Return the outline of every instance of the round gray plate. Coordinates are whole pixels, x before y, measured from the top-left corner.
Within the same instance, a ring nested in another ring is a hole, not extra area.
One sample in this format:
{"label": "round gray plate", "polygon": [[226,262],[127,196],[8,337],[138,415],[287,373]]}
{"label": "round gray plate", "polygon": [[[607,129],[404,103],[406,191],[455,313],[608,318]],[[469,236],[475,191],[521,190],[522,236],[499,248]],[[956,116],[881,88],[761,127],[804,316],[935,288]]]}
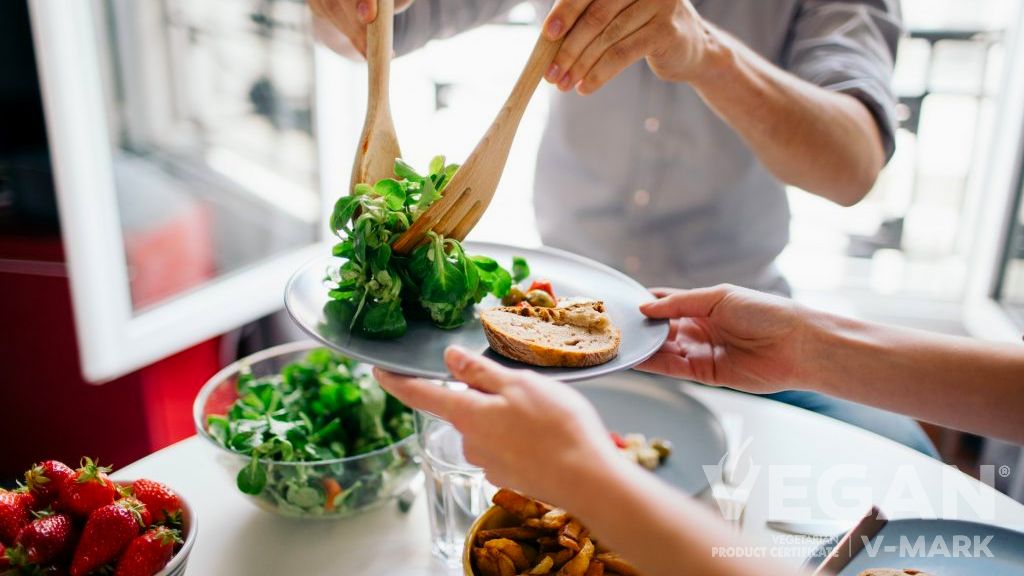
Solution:
{"label": "round gray plate", "polygon": [[[293,320],[305,331],[324,344],[344,354],[398,373],[434,379],[447,379],[451,376],[443,361],[443,352],[448,345],[457,345],[483,353],[505,365],[523,368],[524,364],[502,357],[490,350],[476,314],[467,313],[465,325],[453,330],[439,329],[426,320],[410,319],[406,335],[394,340],[372,340],[353,334],[343,327],[329,325],[322,310],[329,300],[328,290],[323,281],[328,266],[340,263],[341,259],[325,257],[308,262],[294,274],[286,288],[285,305]],[[605,364],[587,368],[533,368],[539,372],[562,381],[582,380],[627,369],[645,360],[661,346],[668,334],[668,321],[651,321],[638,312],[639,305],[654,298],[644,287],[624,274],[594,261],[562,251],[547,248],[535,249],[518,248],[495,244],[468,242],[463,245],[467,253],[490,256],[503,266],[510,267],[513,255],[526,258],[531,268],[531,279],[548,279],[559,296],[585,296],[603,300],[611,320],[621,330],[622,340],[618,356]],[[476,306],[478,310],[500,305],[497,300],[489,297]]]}
{"label": "round gray plate", "polygon": [[703,465],[718,465],[727,450],[725,436],[717,417],[701,403],[681,390],[677,380],[633,371],[627,371],[573,384],[596,408],[609,429],[620,434],[641,433],[649,438],[658,437],[670,440],[673,445],[673,453],[654,474],[688,494],[697,495],[709,487],[709,482],[703,471]]}
{"label": "round gray plate", "polygon": [[[871,546],[878,549],[873,558],[864,548],[840,571],[839,576],[855,576],[870,568],[916,569],[933,575],[954,574],[961,576],[1006,576],[1024,574],[1024,534],[998,527],[972,522],[941,519],[904,519],[889,521],[872,540]],[[840,538],[835,538],[822,545],[804,565],[809,569],[816,568],[833,550]],[[971,543],[967,551],[973,553],[981,550],[974,548],[976,539],[984,542],[992,557],[982,554],[954,555],[956,542],[966,540]],[[923,542],[923,554],[912,552],[919,539]],[[942,553],[943,544],[950,554]],[[937,551],[932,556],[927,553],[931,550]]]}

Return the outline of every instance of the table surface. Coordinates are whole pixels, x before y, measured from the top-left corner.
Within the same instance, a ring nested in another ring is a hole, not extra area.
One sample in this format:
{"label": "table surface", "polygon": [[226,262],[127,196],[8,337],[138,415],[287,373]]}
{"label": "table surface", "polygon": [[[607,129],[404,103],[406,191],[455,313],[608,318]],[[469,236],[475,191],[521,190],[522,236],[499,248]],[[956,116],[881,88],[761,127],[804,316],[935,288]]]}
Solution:
{"label": "table surface", "polygon": [[[743,524],[743,536],[749,546],[761,547],[795,565],[801,563],[811,543],[806,540],[795,541],[765,527],[766,519],[796,518],[803,508],[819,518],[839,515],[848,516],[862,501],[880,503],[890,517],[941,517],[983,521],[1024,532],[1024,506],[953,468],[875,434],[811,412],[769,400],[730,391],[684,383],[679,385],[720,415],[743,419],[743,437],[751,439],[743,460],[749,465],[740,469],[755,478]],[[406,515],[392,505],[348,520],[303,521],[284,518],[258,509],[235,490],[234,479],[216,461],[216,450],[196,436],[161,450],[117,472],[116,478],[144,477],[165,482],[181,493],[196,509],[199,519],[199,535],[189,561],[188,575],[304,574],[431,575],[458,574],[431,557],[426,502],[422,495]],[[820,503],[832,500],[843,510],[822,507]],[[823,491],[836,497],[817,498]],[[707,493],[701,497],[714,506]]]}

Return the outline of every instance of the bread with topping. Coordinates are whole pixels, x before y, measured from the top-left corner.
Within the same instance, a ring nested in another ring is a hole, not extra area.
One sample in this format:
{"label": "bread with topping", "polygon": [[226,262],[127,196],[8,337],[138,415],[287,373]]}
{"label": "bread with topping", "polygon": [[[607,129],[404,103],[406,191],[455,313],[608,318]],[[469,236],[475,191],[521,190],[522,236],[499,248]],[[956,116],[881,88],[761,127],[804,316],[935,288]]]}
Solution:
{"label": "bread with topping", "polygon": [[548,308],[533,306],[510,306],[498,307],[482,312],[480,319],[491,348],[501,355],[530,365],[546,367],[585,367],[598,365],[609,361],[617,355],[621,340],[620,331],[611,323],[600,300],[578,299],[564,299],[558,307]]}

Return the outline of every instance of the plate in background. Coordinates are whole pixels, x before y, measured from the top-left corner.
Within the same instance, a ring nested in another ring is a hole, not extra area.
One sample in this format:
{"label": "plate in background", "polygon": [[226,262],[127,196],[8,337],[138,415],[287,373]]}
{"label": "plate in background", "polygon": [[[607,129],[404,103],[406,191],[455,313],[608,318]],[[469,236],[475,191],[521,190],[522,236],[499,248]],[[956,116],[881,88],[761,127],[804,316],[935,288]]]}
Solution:
{"label": "plate in background", "polygon": [[672,453],[654,473],[668,483],[690,495],[697,495],[711,486],[702,466],[719,464],[727,450],[725,435],[719,420],[704,404],[682,391],[678,380],[634,371],[627,371],[573,384],[595,407],[609,429],[622,435],[629,433],[642,433],[649,439],[658,437],[670,440],[673,446]]}
{"label": "plate in background", "polygon": [[[1024,574],[1024,533],[980,523],[945,519],[902,519],[888,521],[871,540],[872,555],[865,546],[840,572],[838,576],[857,576],[865,570],[875,568],[914,569],[936,576],[955,574],[959,576],[1006,576]],[[829,555],[840,540],[836,538],[824,544],[807,561],[804,568],[813,569]],[[967,546],[956,553],[958,542]],[[984,548],[975,545],[976,540],[985,544]],[[991,558],[984,554],[983,550],[990,551]],[[925,554],[920,554],[915,550],[923,550]]]}

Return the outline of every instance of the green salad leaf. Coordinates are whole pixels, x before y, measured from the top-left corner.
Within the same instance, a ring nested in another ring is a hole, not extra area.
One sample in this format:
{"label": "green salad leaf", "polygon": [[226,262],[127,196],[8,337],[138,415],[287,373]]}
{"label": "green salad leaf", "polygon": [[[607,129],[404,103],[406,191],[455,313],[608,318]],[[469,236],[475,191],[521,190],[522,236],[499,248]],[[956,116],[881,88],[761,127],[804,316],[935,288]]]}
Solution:
{"label": "green salad leaf", "polygon": [[253,495],[259,495],[265,487],[267,480],[266,472],[260,465],[258,460],[254,459],[239,472],[236,481],[237,486],[242,493]]}
{"label": "green salad leaf", "polygon": [[500,299],[508,294],[512,285],[530,275],[525,259],[516,256],[511,273],[487,256],[467,255],[460,242],[429,232],[425,243],[408,255],[394,254],[390,245],[439,198],[458,169],[458,165],[447,163],[442,155],[430,160],[428,175],[423,176],[401,159],[396,159],[393,170],[396,178],[357,184],[351,195],[338,198],[331,215],[330,226],[340,240],[332,249],[333,255],[345,260],[343,264],[328,270],[329,295],[336,302],[324,308],[331,330],[344,326],[369,338],[392,339],[402,336],[407,330],[407,314],[426,314],[436,326],[446,329],[456,328],[465,322],[467,309],[490,294]]}
{"label": "green salad leaf", "polygon": [[[244,368],[237,381],[237,399],[223,415],[208,415],[207,431],[214,440],[226,448],[250,458],[238,474],[235,482],[242,493],[269,498],[278,509],[299,515],[338,513],[368,504],[381,494],[398,469],[412,462],[389,452],[372,456],[367,462],[324,464],[320,461],[364,454],[389,446],[415,433],[411,409],[384,391],[370,374],[358,369],[358,363],[324,348],[309,351],[303,360],[286,364],[278,374],[255,377],[250,370]],[[275,463],[317,462],[308,466]]]}

